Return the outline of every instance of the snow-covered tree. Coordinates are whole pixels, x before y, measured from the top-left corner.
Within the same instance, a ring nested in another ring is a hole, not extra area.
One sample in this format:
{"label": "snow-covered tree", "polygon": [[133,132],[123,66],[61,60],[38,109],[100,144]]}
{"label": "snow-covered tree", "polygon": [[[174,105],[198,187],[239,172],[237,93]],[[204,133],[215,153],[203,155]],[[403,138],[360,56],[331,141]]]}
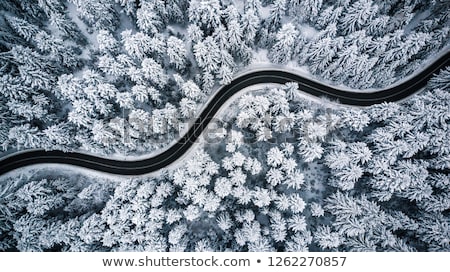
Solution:
{"label": "snow-covered tree", "polygon": [[47,91],[55,80],[55,76],[59,75],[56,73],[54,74],[52,70],[50,61],[44,56],[38,53],[30,48],[17,45],[12,48],[9,52],[17,65],[20,76],[25,84],[34,88],[39,88]]}
{"label": "snow-covered tree", "polygon": [[121,33],[121,39],[124,48],[129,55],[136,58],[141,59],[145,58],[146,55],[152,51],[151,46],[152,42],[151,37],[141,32],[134,34],[133,35],[131,30],[126,30]]}
{"label": "snow-covered tree", "polygon": [[37,127],[32,127],[28,124],[24,124],[26,125],[18,125],[13,127],[9,130],[8,139],[11,144],[16,144],[17,149],[24,148],[36,148],[40,146],[41,139],[40,134]]}
{"label": "snow-covered tree", "polygon": [[306,204],[305,202],[299,194],[293,193],[295,194],[291,194],[289,199],[290,203],[290,210],[294,213],[302,213],[305,208]]}
{"label": "snow-covered tree", "polygon": [[252,191],[252,198],[253,202],[256,206],[261,208],[267,206],[269,206],[272,200],[272,198],[269,190],[260,187],[256,187],[255,190]]}
{"label": "snow-covered tree", "polygon": [[242,16],[241,20],[242,28],[242,35],[244,40],[251,46],[253,46],[256,35],[260,24],[260,20],[257,14],[257,11],[253,9],[248,9]]}
{"label": "snow-covered tree", "polygon": [[155,10],[155,6],[153,5],[157,5],[157,3],[147,2],[148,1],[143,1],[139,8],[137,10],[136,15],[137,19],[136,23],[140,30],[151,35],[158,33],[162,26],[163,25],[162,20]]}
{"label": "snow-covered tree", "polygon": [[240,47],[241,43],[242,43],[243,33],[241,25],[237,19],[233,19],[235,20],[231,20],[228,24],[228,29],[227,36],[228,40],[227,42],[229,45],[231,49],[235,50]]}
{"label": "snow-covered tree", "polygon": [[80,17],[85,20],[97,30],[106,29],[111,31],[115,30],[119,22],[118,15],[114,7],[114,2],[107,0],[70,0],[76,7]]}
{"label": "snow-covered tree", "polygon": [[320,12],[320,16],[315,17],[316,24],[321,28],[324,28],[330,25],[335,24],[337,23],[343,11],[343,7],[338,7],[330,6]]}
{"label": "snow-covered tree", "polygon": [[219,47],[213,38],[209,36],[205,40],[198,43],[194,45],[194,55],[197,62],[200,68],[202,68],[205,72],[212,73],[216,73],[220,65],[220,51]]}
{"label": "snow-covered tree", "polygon": [[188,118],[192,117],[195,113],[197,106],[196,102],[188,98],[182,98],[180,102],[180,112],[183,117]]}
{"label": "snow-covered tree", "polygon": [[266,177],[267,182],[272,186],[275,186],[279,184],[283,181],[284,178],[283,173],[280,169],[272,168],[267,172]]}
{"label": "snow-covered tree", "polygon": [[318,228],[314,233],[314,239],[319,246],[323,249],[334,249],[339,247],[343,242],[343,238],[339,233],[335,232],[333,232],[329,226],[323,225],[318,227]]}
{"label": "snow-covered tree", "polygon": [[201,26],[204,31],[211,33],[215,28],[219,26],[220,22],[221,14],[222,16],[221,4],[219,0],[192,0],[190,2],[188,11],[189,15],[189,21],[198,25]]}
{"label": "snow-covered tree", "polygon": [[298,151],[299,149],[298,153],[304,157],[305,162],[311,162],[322,157],[324,150],[321,144],[317,142],[313,141],[309,141],[301,140],[299,144]]}
{"label": "snow-covered tree", "polygon": [[314,21],[323,15],[318,12],[322,9],[323,0],[306,0],[304,1],[300,1],[300,2],[297,7],[294,11],[298,13],[300,18],[303,20],[308,21]]}
{"label": "snow-covered tree", "polygon": [[118,48],[119,44],[118,42],[110,32],[106,30],[100,30],[97,35],[97,37],[98,47],[101,52],[115,52]]}
{"label": "snow-covered tree", "polygon": [[267,161],[268,165],[273,166],[275,167],[280,166],[284,159],[284,156],[280,149],[276,147],[274,147],[270,149],[267,154]]}
{"label": "snow-covered tree", "polygon": [[307,57],[311,63],[311,68],[313,72],[317,72],[324,71],[330,64],[340,48],[342,48],[343,44],[343,40],[341,37],[336,39],[327,37],[325,37],[313,43],[306,54]]}
{"label": "snow-covered tree", "polygon": [[153,59],[151,58],[146,58],[141,63],[142,67],[140,71],[145,79],[147,79],[153,84],[161,88],[165,86],[167,83],[167,76],[165,73],[165,71],[162,66]]}
{"label": "snow-covered tree", "polygon": [[185,68],[186,64],[186,57],[187,53],[185,45],[183,41],[173,36],[170,36],[167,40],[167,55],[169,58],[169,63],[175,66],[175,68],[179,70],[183,70]]}
{"label": "snow-covered tree", "polygon": [[341,29],[347,34],[355,31],[360,29],[368,24],[378,13],[378,6],[374,4],[372,0],[360,0],[355,2],[348,8],[339,21]]}
{"label": "snow-covered tree", "polygon": [[286,0],[276,0],[271,4],[270,9],[270,14],[267,21],[268,25],[268,29],[272,31],[273,32],[277,31],[281,25],[281,20],[283,16],[284,16],[286,12],[287,4]]}
{"label": "snow-covered tree", "polygon": [[289,23],[282,26],[282,27],[278,32],[276,36],[276,42],[271,49],[269,56],[272,62],[284,64],[291,60],[295,53],[296,46],[298,34],[299,34],[294,25]]}
{"label": "snow-covered tree", "polygon": [[198,25],[194,24],[190,24],[187,29],[187,33],[190,41],[194,44],[199,42],[203,40],[204,34],[203,32]]}
{"label": "snow-covered tree", "polygon": [[11,16],[5,16],[5,18],[9,25],[21,36],[28,41],[31,41],[38,32],[40,31],[38,27],[32,24],[31,24],[25,20],[17,17]]}

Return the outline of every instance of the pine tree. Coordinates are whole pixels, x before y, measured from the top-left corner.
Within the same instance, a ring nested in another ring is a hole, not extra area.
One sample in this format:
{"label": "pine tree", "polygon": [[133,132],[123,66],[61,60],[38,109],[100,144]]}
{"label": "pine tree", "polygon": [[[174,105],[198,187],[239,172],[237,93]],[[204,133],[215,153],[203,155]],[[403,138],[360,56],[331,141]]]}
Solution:
{"label": "pine tree", "polygon": [[319,217],[324,216],[324,211],[320,204],[316,203],[311,203],[313,204],[310,204],[311,211],[311,215],[315,217]]}
{"label": "pine tree", "polygon": [[223,11],[223,16],[225,19],[225,23],[228,24],[232,21],[238,20],[240,16],[238,9],[234,6],[236,5],[228,5]]}
{"label": "pine tree", "polygon": [[168,237],[168,242],[173,245],[175,245],[179,243],[184,235],[186,234],[188,230],[186,224],[178,224],[170,230]]}
{"label": "pine tree", "polygon": [[22,37],[26,40],[29,41],[33,40],[34,36],[40,31],[38,27],[32,24],[31,24],[25,20],[17,17],[7,15],[5,18],[9,25]]}
{"label": "pine tree", "polygon": [[351,197],[347,194],[342,193],[338,191],[326,199],[326,203],[324,207],[325,209],[333,214],[339,215],[340,217],[347,218],[358,216],[362,215],[363,211],[355,199]]}
{"label": "pine tree", "polygon": [[242,33],[243,38],[248,45],[253,47],[254,45],[254,40],[256,36],[260,24],[260,20],[257,14],[257,11],[253,9],[249,9],[242,15],[241,22],[243,35]]}
{"label": "pine tree", "polygon": [[28,85],[34,88],[39,88],[44,90],[48,90],[55,80],[55,74],[52,70],[52,65],[48,59],[29,48],[18,45],[12,48],[9,52],[12,56],[18,66],[19,72],[24,84]]}
{"label": "pine tree", "polygon": [[216,180],[214,188],[215,193],[220,197],[223,198],[231,194],[232,192],[232,185],[230,181],[226,178],[220,178]]}
{"label": "pine tree", "polygon": [[95,120],[92,126],[91,134],[92,132],[92,138],[95,142],[100,144],[106,147],[110,147],[116,140],[116,136],[113,132],[108,129],[108,126],[103,123],[103,121]]}
{"label": "pine tree", "polygon": [[42,31],[35,35],[34,41],[36,42],[36,47],[42,52],[50,55],[50,58],[56,62],[62,63],[65,67],[75,67],[79,65],[79,61],[75,53],[73,48],[64,44],[63,40],[62,40],[51,35],[48,35],[46,32]]}
{"label": "pine tree", "polygon": [[133,104],[134,101],[132,97],[132,94],[128,92],[118,92],[116,95],[116,100],[117,102],[120,106],[121,107],[125,109],[130,109],[134,107]]}
{"label": "pine tree", "polygon": [[255,187],[255,191],[254,189],[251,194],[253,203],[258,207],[263,208],[261,207],[269,206],[272,200],[269,190],[259,187]]}
{"label": "pine tree", "polygon": [[356,182],[357,181],[361,178],[363,174],[363,170],[360,166],[352,164],[350,164],[341,169],[336,171],[334,174],[339,180],[336,185],[342,190],[346,191],[351,190],[353,189]]}
{"label": "pine tree", "polygon": [[341,38],[334,39],[327,37],[325,37],[312,44],[307,51],[306,56],[311,64],[311,68],[312,72],[320,72],[325,70],[330,64],[340,48],[342,48],[343,39]]}
{"label": "pine tree", "polygon": [[177,23],[182,23],[186,22],[186,13],[188,2],[183,0],[172,0],[174,1],[166,2],[166,12],[169,19],[169,21]]}
{"label": "pine tree", "polygon": [[230,84],[233,78],[233,73],[232,69],[228,66],[224,65],[222,65],[219,70],[218,74],[219,78],[221,78],[220,84],[225,85]]}
{"label": "pine tree", "polygon": [[212,33],[215,28],[219,26],[220,22],[220,18],[222,14],[220,0],[209,0],[205,1],[195,0],[191,0],[188,11],[189,17],[190,22],[198,25],[208,34]]}
{"label": "pine tree", "polygon": [[322,249],[329,249],[338,248],[343,242],[343,238],[339,233],[335,232],[332,231],[330,227],[325,225],[322,225],[318,227],[318,228],[314,233],[314,239],[317,243]]}
{"label": "pine tree", "polygon": [[162,88],[166,85],[168,80],[163,67],[153,59],[151,58],[146,58],[141,62],[142,67],[140,71],[143,75],[144,78],[149,80],[152,83],[160,88]]}
{"label": "pine tree", "polygon": [[65,148],[70,145],[73,141],[70,136],[69,131],[68,124],[66,123],[62,123],[58,124],[52,125],[42,131],[44,136],[49,139],[52,145],[56,145],[61,146],[58,148]]}
{"label": "pine tree", "polygon": [[321,144],[317,142],[313,141],[305,140],[300,140],[300,142],[298,145],[298,153],[303,157],[305,162],[311,162],[322,157],[324,150]]}
{"label": "pine tree", "polygon": [[330,6],[321,12],[320,16],[317,16],[316,20],[316,25],[323,29],[324,28],[330,25],[335,24],[337,23],[343,11],[343,7],[338,7]]}
{"label": "pine tree", "polygon": [[223,48],[220,51],[218,58],[218,63],[220,63],[221,67],[222,68],[226,68],[230,74],[233,70],[236,65],[232,56],[229,52],[229,51]]}
{"label": "pine tree", "polygon": [[117,51],[119,46],[118,42],[115,38],[109,31],[105,30],[100,30],[97,35],[98,49],[99,47],[100,52],[109,52],[113,53]]}
{"label": "pine tree", "polygon": [[59,1],[51,0],[39,0],[37,4],[44,12],[47,16],[50,16],[50,14],[63,11],[65,7],[64,4],[57,2]]}
{"label": "pine tree", "polygon": [[325,37],[333,38],[337,36],[337,33],[338,31],[336,23],[331,23],[323,30],[319,32],[318,37],[322,38]]}
{"label": "pine tree", "polygon": [[260,16],[260,12],[262,7],[261,1],[259,0],[248,0],[246,1],[245,2],[245,7],[244,5],[245,10],[254,10],[256,13],[256,15]]}
{"label": "pine tree", "polygon": [[377,37],[381,37],[386,34],[390,21],[390,17],[386,15],[382,15],[370,21],[367,27],[368,34]]}
{"label": "pine tree", "polygon": [[236,18],[235,20],[231,20],[228,25],[228,30],[227,35],[228,33],[227,39],[228,37],[228,43],[231,49],[235,50],[241,46],[243,34],[242,28],[238,20]]}
{"label": "pine tree", "polygon": [[401,29],[407,25],[412,19],[414,16],[413,9],[414,9],[413,5],[408,5],[406,4],[402,6],[395,12],[394,10],[391,12],[395,13],[391,17],[391,19],[389,25],[391,31],[397,29]]}
{"label": "pine tree", "polygon": [[221,23],[214,31],[212,34],[212,36],[216,42],[219,46],[221,50],[227,50],[230,48],[230,44],[228,42],[228,35],[229,35],[226,28]]}
{"label": "pine tree", "polygon": [[291,189],[297,190],[301,189],[301,188],[305,182],[305,178],[304,174],[297,169],[291,172],[293,173],[289,173],[288,178],[287,177],[283,183],[287,185],[288,188],[293,188]]}
{"label": "pine tree", "polygon": [[274,241],[277,242],[284,242],[286,238],[287,234],[287,228],[286,226],[287,222],[279,212],[274,212],[270,215],[270,219],[271,225],[270,223],[271,232],[271,236],[272,236]]}
{"label": "pine tree", "polygon": [[115,0],[115,2],[121,6],[124,10],[127,15],[135,15],[137,7],[137,4],[135,0]]}
{"label": "pine tree", "polygon": [[270,14],[267,23],[268,29],[272,32],[277,32],[281,25],[281,20],[282,18],[285,14],[287,5],[286,0],[275,0],[271,6],[270,7]]}
{"label": "pine tree", "polygon": [[342,121],[352,130],[357,132],[361,132],[368,125],[370,121],[369,117],[364,111],[356,110],[349,110],[343,112],[343,117]]}
{"label": "pine tree", "polygon": [[288,220],[288,228],[297,233],[306,231],[307,225],[306,221],[305,216],[299,215],[295,214],[297,215],[294,215],[290,218]]}
{"label": "pine tree", "polygon": [[167,40],[167,55],[169,58],[169,63],[173,65],[174,65],[177,70],[182,70],[185,68],[186,64],[186,57],[187,53],[183,40],[181,40],[173,36],[170,36]]}
{"label": "pine tree", "polygon": [[182,83],[181,86],[181,90],[186,97],[199,101],[203,96],[203,95],[202,91],[196,83],[191,80],[189,80],[187,81]]}
{"label": "pine tree", "polygon": [[289,199],[290,203],[290,210],[294,213],[302,213],[306,206],[306,204],[299,194],[293,193],[295,194],[291,194]]}
{"label": "pine tree", "polygon": [[267,182],[272,186],[275,186],[279,184],[283,181],[284,178],[283,173],[280,169],[272,168],[267,172],[266,177]]}
{"label": "pine tree", "polygon": [[140,30],[150,35],[153,35],[159,32],[160,29],[162,28],[163,24],[160,17],[155,11],[155,6],[153,5],[158,5],[153,3],[144,1],[137,10],[136,15],[137,19],[136,23]]}
{"label": "pine tree", "polygon": [[197,106],[196,102],[188,98],[182,98],[180,102],[180,112],[183,117],[188,118],[192,117],[195,113]]}
{"label": "pine tree", "polygon": [[284,64],[291,60],[295,53],[295,49],[298,33],[293,24],[289,23],[282,26],[282,27],[279,31],[276,36],[276,42],[271,49],[269,57],[272,62]]}
{"label": "pine tree", "polygon": [[314,21],[318,16],[322,6],[323,2],[323,0],[307,0],[305,1],[301,1],[296,11],[300,14],[300,17],[304,20],[310,21]]}
{"label": "pine tree", "polygon": [[349,238],[345,241],[345,245],[350,248],[350,251],[357,252],[375,252],[377,247],[376,246],[375,241],[366,236],[362,235],[357,235],[359,236]]}
{"label": "pine tree", "polygon": [[112,1],[106,0],[70,0],[76,7],[82,19],[84,19],[97,30],[106,29],[110,31],[114,31],[119,23],[118,16],[114,8]]}
{"label": "pine tree", "polygon": [[209,73],[213,74],[218,71],[218,69],[220,66],[219,59],[220,61],[220,52],[219,48],[217,44],[212,37],[208,36],[205,40],[194,45],[194,55],[199,67],[203,69],[205,73]]}
{"label": "pine tree", "polygon": [[367,25],[378,13],[378,6],[373,4],[373,0],[360,0],[355,2],[349,7],[347,9],[343,16],[341,17],[339,25],[343,32],[347,34],[361,29]]}
{"label": "pine tree", "polygon": [[140,60],[144,59],[152,50],[151,46],[152,42],[151,37],[141,32],[135,33],[137,34],[132,34],[131,30],[126,30],[121,33],[121,39],[124,48],[129,55]]}
{"label": "pine tree", "polygon": [[55,27],[60,31],[62,32],[63,36],[63,38],[69,38],[73,40],[78,43],[82,44],[86,43],[85,38],[78,27],[68,16],[65,12],[55,12],[50,14],[49,21],[51,25]]}
{"label": "pine tree", "polygon": [[[26,121],[38,120],[40,119],[44,121],[47,115],[48,115],[48,111],[46,107],[49,103],[48,99],[43,95],[33,96],[36,100],[42,100],[43,104],[37,104],[32,101],[23,101],[12,99],[6,103],[10,112],[17,116],[23,117]],[[37,97],[41,97],[41,99],[36,99]]]}
{"label": "pine tree", "polygon": [[192,44],[195,44],[203,40],[204,36],[204,34],[203,32],[198,25],[194,24],[190,24],[187,28],[188,37]]}
{"label": "pine tree", "polygon": [[108,55],[104,55],[98,58],[98,68],[100,68],[105,74],[110,75],[116,77],[121,77],[126,75],[127,73],[126,69],[123,64],[122,64],[112,57],[112,56]]}

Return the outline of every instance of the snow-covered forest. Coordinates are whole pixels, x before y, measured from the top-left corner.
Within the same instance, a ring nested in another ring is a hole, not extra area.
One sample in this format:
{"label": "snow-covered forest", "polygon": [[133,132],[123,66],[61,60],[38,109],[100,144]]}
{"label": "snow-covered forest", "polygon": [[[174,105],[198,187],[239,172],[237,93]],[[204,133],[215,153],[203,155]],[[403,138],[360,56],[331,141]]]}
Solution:
{"label": "snow-covered forest", "polygon": [[141,1],[123,0],[71,0],[67,1],[35,0],[31,1],[5,0],[0,3],[0,23],[1,107],[0,141],[4,152],[33,148],[76,150],[101,154],[143,155],[166,146],[179,136],[180,125],[194,116],[215,87],[228,83],[236,72],[244,71],[247,65],[262,62],[303,66],[315,77],[339,85],[362,89],[389,85],[419,69],[449,42],[449,5],[447,1],[384,1],[362,0],[358,1],[286,0],[264,1],[174,0],[170,1],[152,0]]}
{"label": "snow-covered forest", "polygon": [[[198,143],[180,164],[147,177],[129,178],[99,176],[73,168],[66,169],[38,166],[0,178],[0,250],[39,251],[450,251],[450,70],[448,66],[430,81],[424,91],[398,103],[385,103],[365,108],[347,107],[328,101],[312,101],[303,96],[295,83],[250,92],[240,96],[216,118],[221,131],[216,141]],[[275,64],[307,69],[311,78],[360,90],[385,87],[419,70],[449,44],[450,6],[448,1],[417,0],[393,1],[369,0],[248,0],[244,1],[212,0],[67,0],[2,0],[0,4],[0,141],[5,155],[19,150],[37,148],[90,152],[99,155],[144,155],[161,150],[179,137],[183,126],[196,115],[215,89],[230,82],[234,75],[250,66]]]}
{"label": "snow-covered forest", "polygon": [[[46,166],[3,179],[0,189],[1,249],[28,251],[57,250],[84,251],[319,251],[450,251],[450,205],[449,146],[450,71],[446,70],[432,80],[426,91],[401,104],[381,104],[365,109],[335,108],[290,96],[297,86],[291,84],[275,89],[267,89],[243,96],[230,108],[239,108],[235,113],[227,112],[221,121],[227,129],[219,142],[199,145],[177,167],[150,177],[123,179],[77,174],[77,169],[61,170]],[[247,114],[255,116],[255,123],[241,122]],[[285,125],[280,127],[277,119],[287,117]]]}

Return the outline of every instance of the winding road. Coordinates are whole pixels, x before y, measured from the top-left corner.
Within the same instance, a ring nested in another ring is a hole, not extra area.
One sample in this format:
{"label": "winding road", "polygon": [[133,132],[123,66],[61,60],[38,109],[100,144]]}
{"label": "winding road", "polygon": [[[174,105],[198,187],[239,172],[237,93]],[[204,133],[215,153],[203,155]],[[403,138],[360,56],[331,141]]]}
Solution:
{"label": "winding road", "polygon": [[364,93],[352,92],[325,85],[313,80],[286,71],[273,69],[263,70],[248,73],[237,77],[229,84],[219,89],[189,129],[178,141],[165,151],[153,157],[141,160],[129,161],[113,160],[81,153],[71,152],[36,150],[25,151],[8,156],[0,161],[0,175],[18,168],[35,164],[49,163],[74,165],[107,173],[130,176],[147,174],[161,169],[169,165],[185,154],[196,141],[223,104],[235,94],[247,87],[258,84],[269,83],[284,84],[288,82],[297,82],[301,91],[317,97],[326,97],[333,100],[337,100],[343,104],[363,106],[367,106],[384,102],[392,102],[401,100],[421,90],[432,76],[439,70],[450,64],[450,50],[416,75],[401,83],[376,92]]}

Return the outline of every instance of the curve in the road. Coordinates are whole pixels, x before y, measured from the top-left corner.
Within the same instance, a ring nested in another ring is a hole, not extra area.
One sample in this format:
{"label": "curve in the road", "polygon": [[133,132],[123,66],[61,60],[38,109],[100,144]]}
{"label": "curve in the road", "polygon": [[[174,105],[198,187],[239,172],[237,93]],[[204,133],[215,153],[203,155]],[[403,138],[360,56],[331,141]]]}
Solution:
{"label": "curve in the road", "polygon": [[379,91],[368,93],[360,93],[343,90],[322,84],[299,75],[284,71],[271,69],[247,73],[234,79],[231,83],[221,88],[206,106],[183,137],[165,151],[151,158],[134,161],[124,161],[108,159],[81,153],[71,152],[36,150],[27,151],[12,155],[0,160],[0,176],[12,170],[29,165],[46,163],[67,164],[119,175],[142,175],[159,170],[171,164],[188,151],[198,138],[220,108],[228,99],[241,90],[252,85],[268,83],[284,84],[288,82],[298,82],[300,90],[314,96],[327,98],[338,101],[343,104],[365,106],[386,102],[398,101],[411,95],[423,88],[432,75],[442,68],[450,64],[450,50],[419,73],[402,83]]}

